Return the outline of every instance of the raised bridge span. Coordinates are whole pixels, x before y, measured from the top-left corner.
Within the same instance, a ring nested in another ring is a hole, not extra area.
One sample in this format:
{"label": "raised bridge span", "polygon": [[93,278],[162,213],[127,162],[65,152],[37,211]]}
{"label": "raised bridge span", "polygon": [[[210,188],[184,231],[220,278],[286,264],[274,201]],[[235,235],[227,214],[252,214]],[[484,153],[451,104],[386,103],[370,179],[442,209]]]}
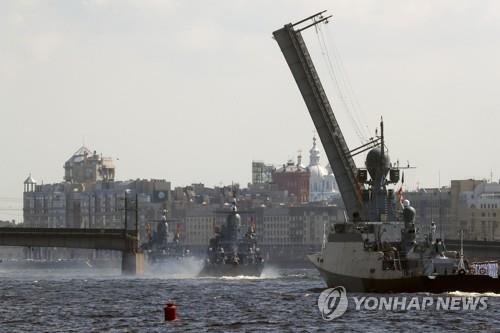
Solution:
{"label": "raised bridge span", "polygon": [[122,251],[122,274],[142,274],[144,269],[144,256],[138,249],[138,240],[136,230],[112,229],[89,229],[67,228],[0,228],[0,246],[41,247],[79,248],[86,249],[97,249]]}

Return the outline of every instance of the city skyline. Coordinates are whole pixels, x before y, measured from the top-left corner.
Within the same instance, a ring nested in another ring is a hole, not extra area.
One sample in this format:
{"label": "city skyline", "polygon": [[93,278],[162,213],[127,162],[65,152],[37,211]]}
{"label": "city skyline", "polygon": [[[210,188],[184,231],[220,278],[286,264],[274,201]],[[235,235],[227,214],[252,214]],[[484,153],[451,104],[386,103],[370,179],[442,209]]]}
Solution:
{"label": "city skyline", "polygon": [[[200,182],[210,186],[235,182],[245,185],[251,180],[251,160],[260,160],[279,165],[295,155],[300,148],[305,156],[313,135],[313,124],[271,33],[286,23],[327,8],[335,17],[325,29],[339,53],[363,115],[362,126],[373,134],[380,117],[385,117],[387,143],[394,163],[398,157],[403,165],[407,160],[418,169],[404,173],[408,188],[448,185],[451,179],[484,178],[500,178],[500,158],[485,147],[495,140],[495,126],[499,120],[496,92],[500,77],[499,46],[495,42],[500,29],[498,5],[494,2],[482,3],[480,7],[471,2],[440,1],[415,6],[410,3],[364,1],[353,4],[349,2],[306,1],[266,3],[223,2],[216,6],[178,2],[147,2],[83,1],[54,5],[31,2],[5,2],[0,5],[0,51],[0,106],[4,115],[0,130],[6,161],[2,167],[1,209],[13,206],[22,196],[22,183],[30,172],[38,182],[52,183],[62,180],[64,161],[85,142],[85,146],[116,159],[117,179],[165,178],[177,186]],[[303,35],[311,50],[349,146],[353,148],[360,144],[349,117],[342,108],[317,46],[314,31]],[[14,211],[2,211],[0,219],[7,219]],[[328,163],[321,146],[323,166]]]}

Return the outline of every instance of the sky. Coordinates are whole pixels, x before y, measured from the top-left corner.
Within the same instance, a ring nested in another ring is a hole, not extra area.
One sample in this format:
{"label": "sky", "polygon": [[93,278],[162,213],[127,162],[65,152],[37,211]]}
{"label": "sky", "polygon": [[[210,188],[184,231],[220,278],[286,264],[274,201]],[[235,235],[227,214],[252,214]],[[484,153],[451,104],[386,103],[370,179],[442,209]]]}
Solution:
{"label": "sky", "polygon": [[[236,182],[246,185],[251,179],[251,160],[260,160],[279,165],[296,156],[300,149],[307,163],[315,128],[277,44],[272,38],[272,32],[289,22],[294,22],[324,9],[334,16],[318,35],[313,28],[303,33],[349,147],[354,148],[362,143],[355,130],[358,125],[371,136],[383,115],[386,139],[392,160],[408,161],[417,168],[405,173],[406,188],[445,186],[452,179],[477,178],[500,179],[500,156],[497,152],[500,99],[500,3],[496,1],[401,1],[230,0],[226,1],[92,0],[58,1],[6,1],[0,2],[0,138],[3,152],[0,167],[0,219],[21,219],[23,181],[30,172],[39,183],[60,182],[63,177],[63,163],[82,145],[115,159],[117,179],[156,178],[170,180],[176,187],[198,182],[211,186]],[[329,76],[329,61],[339,64],[342,71]],[[342,87],[350,87],[351,94],[342,93]],[[338,87],[334,80],[340,77],[345,79]],[[320,48],[321,36],[328,48]],[[321,164],[328,163],[323,150]],[[349,103],[357,105],[356,109],[345,108]]]}

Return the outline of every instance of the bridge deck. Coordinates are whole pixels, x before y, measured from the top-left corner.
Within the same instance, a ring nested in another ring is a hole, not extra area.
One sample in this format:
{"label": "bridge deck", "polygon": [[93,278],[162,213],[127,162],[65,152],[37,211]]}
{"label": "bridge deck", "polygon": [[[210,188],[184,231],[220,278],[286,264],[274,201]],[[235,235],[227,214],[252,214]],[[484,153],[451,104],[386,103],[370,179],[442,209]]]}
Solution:
{"label": "bridge deck", "polygon": [[135,238],[135,231],[130,230],[125,234],[124,229],[85,229],[63,228],[0,228],[0,246],[18,246],[49,247],[83,248],[92,249],[101,249],[125,251],[129,251],[134,248]]}

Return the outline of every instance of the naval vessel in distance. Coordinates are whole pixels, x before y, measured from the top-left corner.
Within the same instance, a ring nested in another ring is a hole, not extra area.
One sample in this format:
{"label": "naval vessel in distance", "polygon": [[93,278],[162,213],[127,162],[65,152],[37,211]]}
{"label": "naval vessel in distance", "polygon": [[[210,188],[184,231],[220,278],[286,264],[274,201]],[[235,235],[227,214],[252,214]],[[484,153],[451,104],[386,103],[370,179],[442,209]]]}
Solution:
{"label": "naval vessel in distance", "polygon": [[238,211],[236,200],[233,200],[230,211],[224,211],[227,216],[225,223],[220,228],[216,226],[214,237],[209,240],[209,245],[205,262],[199,276],[204,277],[241,276],[249,276],[260,277],[264,268],[264,261],[257,246],[257,239],[255,225],[248,225],[246,229],[241,225],[241,217]]}
{"label": "naval vessel in distance", "polygon": [[190,249],[182,244],[180,241],[180,227],[177,225],[174,231],[169,228],[169,221],[172,226],[175,220],[168,220],[167,215],[167,211],[165,208],[163,211],[161,220],[155,221],[151,221],[146,224],[146,241],[141,245],[141,249],[146,255],[149,264],[156,265],[167,265],[172,262],[181,261],[188,258],[193,258]]}
{"label": "naval vessel in distance", "polygon": [[[272,33],[282,52],[305,102],[324,148],[336,179],[346,210],[346,221],[332,226],[325,235],[321,252],[308,257],[329,287],[344,286],[348,291],[361,292],[429,292],[438,293],[455,291],[474,292],[500,292],[500,280],[498,276],[498,262],[494,260],[484,263],[472,263],[467,260],[463,251],[447,251],[443,240],[436,237],[435,226],[429,221],[429,233],[421,235],[415,225],[415,210],[408,201],[396,200],[394,186],[400,183],[400,167],[391,163],[384,139],[383,120],[380,124],[380,133],[366,143],[354,149],[349,149],[321,83],[301,33],[306,29],[326,22],[332,16],[324,16],[324,11],[293,24],[289,23]],[[367,151],[364,168],[357,168],[352,157]]]}

